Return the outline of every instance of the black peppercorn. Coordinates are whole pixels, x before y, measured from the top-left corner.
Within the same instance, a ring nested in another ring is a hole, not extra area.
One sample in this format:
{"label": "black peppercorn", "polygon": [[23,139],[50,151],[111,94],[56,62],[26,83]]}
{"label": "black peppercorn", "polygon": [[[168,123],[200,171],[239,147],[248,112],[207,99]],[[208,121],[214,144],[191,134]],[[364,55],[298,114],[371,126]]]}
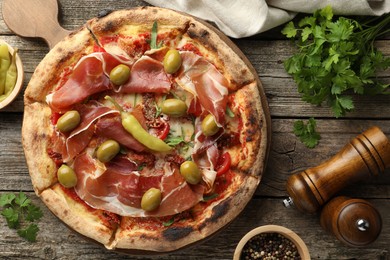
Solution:
{"label": "black peppercorn", "polygon": [[240,259],[244,260],[261,259],[267,260],[280,259],[301,259],[301,258],[295,245],[292,241],[280,234],[276,233],[262,233],[253,237],[247,242],[242,251]]}

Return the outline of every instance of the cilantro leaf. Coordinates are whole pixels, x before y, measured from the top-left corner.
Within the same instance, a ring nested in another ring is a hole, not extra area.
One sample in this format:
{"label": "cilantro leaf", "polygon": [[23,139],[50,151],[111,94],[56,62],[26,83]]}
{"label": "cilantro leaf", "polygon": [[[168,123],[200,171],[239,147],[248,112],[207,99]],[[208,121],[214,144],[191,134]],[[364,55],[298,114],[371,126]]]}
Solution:
{"label": "cilantro leaf", "polygon": [[378,19],[373,19],[365,23],[343,17],[334,17],[331,6],[326,6],[325,8],[318,10],[311,16],[305,17],[299,21],[296,27],[293,22],[289,22],[281,32],[298,43],[299,51],[284,61],[284,68],[293,78],[297,85],[297,90],[302,96],[302,100],[317,105],[328,104],[336,117],[344,116],[348,112],[354,109],[353,99],[349,95],[353,93],[361,95],[389,94],[389,84],[384,84],[378,81],[377,72],[390,67],[390,58],[385,56],[373,46],[373,42],[376,37],[385,33],[390,24],[390,14],[386,14]]}
{"label": "cilantro leaf", "polygon": [[293,22],[291,20],[284,28],[281,32],[282,32],[282,34],[286,35],[287,38],[291,38],[296,36],[297,34],[297,29],[295,27]]}
{"label": "cilantro leaf", "polygon": [[9,207],[2,210],[1,215],[3,215],[5,218],[9,227],[12,228],[17,228],[19,224],[19,215],[18,211],[11,207]]}
{"label": "cilantro leaf", "polygon": [[301,142],[305,144],[308,148],[313,148],[317,145],[319,140],[320,140],[320,136],[316,131],[316,122],[314,118],[310,118],[307,124],[306,124],[301,120],[295,121],[294,123],[294,127],[293,131],[296,136],[299,137]]}
{"label": "cilantro leaf", "polygon": [[16,196],[15,200],[16,201],[14,202],[22,208],[27,207],[31,202],[31,200],[27,198],[27,196],[22,192],[18,192],[20,193]]}
{"label": "cilantro leaf", "polygon": [[43,215],[43,214],[42,210],[38,207],[32,204],[29,204],[27,208],[27,213],[26,220],[30,221],[31,222],[36,221],[34,220],[39,220]]}
{"label": "cilantro leaf", "polygon": [[11,193],[5,193],[7,194],[2,194],[0,197],[0,206],[3,207],[7,205],[11,205],[15,198],[16,197],[15,194]]}
{"label": "cilantro leaf", "polygon": [[30,224],[27,228],[18,230],[18,232],[16,233],[20,234],[18,235],[26,239],[31,242],[35,242],[36,241],[36,237],[39,230],[38,226],[35,224]]}

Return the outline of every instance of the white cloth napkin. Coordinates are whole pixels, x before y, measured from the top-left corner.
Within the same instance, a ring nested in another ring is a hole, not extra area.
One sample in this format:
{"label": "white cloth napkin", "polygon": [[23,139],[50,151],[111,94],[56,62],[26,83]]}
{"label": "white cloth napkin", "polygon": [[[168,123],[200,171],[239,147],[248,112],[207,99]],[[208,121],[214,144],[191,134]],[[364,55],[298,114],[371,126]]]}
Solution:
{"label": "white cloth napkin", "polygon": [[213,22],[227,35],[234,38],[238,38],[247,37],[265,31],[282,24],[294,18],[297,12],[311,13],[318,9],[331,5],[335,14],[346,15],[369,15],[378,16],[390,12],[390,0],[144,0],[153,5],[172,9],[188,13],[197,17]]}

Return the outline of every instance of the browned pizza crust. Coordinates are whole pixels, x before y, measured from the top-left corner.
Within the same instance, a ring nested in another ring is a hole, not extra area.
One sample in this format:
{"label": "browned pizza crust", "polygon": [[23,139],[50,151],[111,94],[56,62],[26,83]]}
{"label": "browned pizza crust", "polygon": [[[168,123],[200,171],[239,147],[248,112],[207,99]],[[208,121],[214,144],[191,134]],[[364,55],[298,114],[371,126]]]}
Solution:
{"label": "browned pizza crust", "polygon": [[25,105],[22,132],[22,141],[26,160],[34,189],[37,194],[41,193],[45,189],[51,186],[56,180],[56,166],[53,160],[48,156],[47,149],[50,138],[53,132],[53,127],[50,122],[51,111],[47,104],[35,102]]}
{"label": "browned pizza crust", "polygon": [[231,153],[232,163],[238,170],[243,171],[250,175],[261,177],[264,170],[264,164],[269,142],[268,137],[268,125],[267,116],[264,111],[258,88],[258,84],[262,84],[260,83],[254,82],[241,88],[235,94],[231,110],[240,117],[242,121],[242,128],[240,134],[241,145],[233,147],[227,150]]}
{"label": "browned pizza crust", "polygon": [[108,247],[110,247],[111,242],[111,238],[116,229],[116,226],[110,226],[103,222],[99,217],[102,211],[89,209],[84,205],[76,201],[65,193],[58,184],[43,191],[40,196],[43,201],[52,212],[67,225],[72,229],[85,236],[99,242]]}

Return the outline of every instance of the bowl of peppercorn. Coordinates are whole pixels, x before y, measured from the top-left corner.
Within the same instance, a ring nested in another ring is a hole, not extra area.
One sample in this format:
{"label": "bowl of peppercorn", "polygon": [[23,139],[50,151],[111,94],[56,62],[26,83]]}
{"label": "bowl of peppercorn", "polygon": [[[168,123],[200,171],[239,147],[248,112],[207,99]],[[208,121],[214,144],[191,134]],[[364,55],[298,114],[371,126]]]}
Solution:
{"label": "bowl of peppercorn", "polygon": [[309,260],[310,258],[309,252],[306,245],[300,237],[294,232],[287,228],[276,225],[266,225],[254,229],[247,233],[239,242],[234,253],[233,260],[272,259],[298,259]]}
{"label": "bowl of peppercorn", "polygon": [[0,110],[8,105],[17,97],[23,86],[24,72],[22,62],[18,54],[18,50],[12,47],[4,41],[0,40]]}

